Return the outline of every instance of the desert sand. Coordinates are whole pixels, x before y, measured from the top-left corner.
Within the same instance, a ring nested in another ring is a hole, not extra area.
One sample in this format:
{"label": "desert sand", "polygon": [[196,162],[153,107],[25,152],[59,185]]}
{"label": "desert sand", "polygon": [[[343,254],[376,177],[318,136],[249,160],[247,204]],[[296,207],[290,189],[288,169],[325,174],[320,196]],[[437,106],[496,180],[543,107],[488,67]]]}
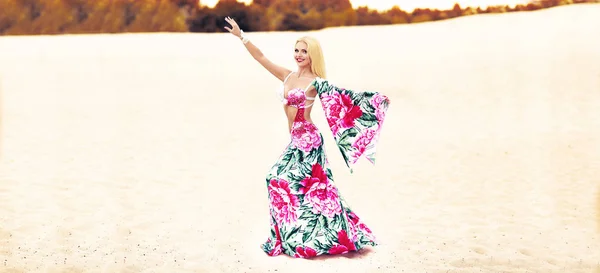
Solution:
{"label": "desert sand", "polygon": [[[336,148],[319,103],[311,116],[324,135],[335,181],[345,199],[377,235],[381,245],[356,254],[308,260],[267,256],[259,247],[269,235],[269,220],[265,175],[289,140],[286,119],[274,92],[281,84],[248,55],[239,40],[228,34],[148,34],[0,37],[1,152],[0,160],[0,272],[477,272],[600,272],[600,34],[600,4],[564,6],[536,12],[470,16],[446,21],[411,25],[335,28],[311,32],[323,45],[330,80],[341,87],[382,92],[390,97],[391,104],[379,144],[376,166],[363,159],[351,175]],[[273,61],[293,69],[292,51],[294,39],[307,33],[284,32],[280,33],[249,33],[251,39]]]}

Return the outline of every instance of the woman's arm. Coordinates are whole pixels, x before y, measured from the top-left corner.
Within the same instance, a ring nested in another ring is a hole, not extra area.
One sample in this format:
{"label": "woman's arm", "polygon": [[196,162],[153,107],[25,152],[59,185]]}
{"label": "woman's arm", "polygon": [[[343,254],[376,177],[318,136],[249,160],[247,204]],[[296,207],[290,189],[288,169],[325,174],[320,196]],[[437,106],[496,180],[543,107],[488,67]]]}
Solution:
{"label": "woman's arm", "polygon": [[275,64],[268,59],[260,50],[260,49],[247,39],[235,21],[229,17],[224,18],[232,27],[230,28],[226,26],[224,28],[237,37],[244,40],[244,44],[246,48],[253,58],[257,61],[266,69],[277,78],[282,81],[291,72],[290,70]]}

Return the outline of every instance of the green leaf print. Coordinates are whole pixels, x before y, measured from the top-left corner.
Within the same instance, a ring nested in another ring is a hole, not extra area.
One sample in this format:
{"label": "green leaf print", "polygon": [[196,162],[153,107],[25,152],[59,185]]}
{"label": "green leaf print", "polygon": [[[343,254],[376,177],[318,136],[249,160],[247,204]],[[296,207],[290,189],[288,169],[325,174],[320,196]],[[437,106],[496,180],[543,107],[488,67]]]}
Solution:
{"label": "green leaf print", "polygon": [[310,162],[302,162],[300,165],[300,173],[304,175],[309,176],[312,174],[312,166]]}
{"label": "green leaf print", "polygon": [[376,121],[377,123],[377,118],[375,114],[371,113],[363,113],[359,119],[359,120],[372,121]]}
{"label": "green leaf print", "polygon": [[326,173],[326,174],[328,178],[329,179],[333,181],[333,175],[331,169],[327,168]]}
{"label": "green leaf print", "polygon": [[361,111],[362,109],[364,113],[365,112],[372,114],[376,112],[376,110],[371,104],[369,99],[365,99],[360,102]]}
{"label": "green leaf print", "polygon": [[307,220],[311,221],[317,218],[317,215],[312,212],[310,208],[311,207],[303,207],[303,210],[301,209],[303,211],[299,218],[301,220]]}
{"label": "green leaf print", "polygon": [[294,191],[298,192],[302,186],[302,184],[300,183],[304,178],[305,180],[305,176],[297,175],[293,172],[289,172],[291,173],[288,173],[288,177],[289,181],[292,181],[291,186],[291,187]]}
{"label": "green leaf print", "polygon": [[313,86],[315,86],[315,90],[316,89],[319,96],[320,96],[324,93],[325,93],[329,92],[331,88],[327,81],[322,80],[324,79],[315,78],[312,83]]}
{"label": "green leaf print", "polygon": [[318,253],[320,251],[327,252],[328,249],[330,249],[332,244],[326,245],[323,244],[317,240],[315,240],[314,244],[317,249],[316,249]]}
{"label": "green leaf print", "polygon": [[340,218],[341,228],[344,230],[349,230],[348,225],[348,220],[347,215],[346,217],[342,217]]}
{"label": "green leaf print", "polygon": [[[317,161],[315,162],[321,166],[325,166],[325,158],[322,146],[321,146],[317,149],[319,153],[319,154],[315,161]],[[310,172],[312,175],[312,165],[311,168]]]}
{"label": "green leaf print", "polygon": [[367,113],[363,113],[363,114],[358,120],[359,123],[364,126],[368,128],[370,128],[376,126],[378,123],[378,121],[375,115]]}
{"label": "green leaf print", "polygon": [[343,158],[346,163],[350,160],[349,159],[346,153],[347,150],[348,152],[351,148],[350,144],[340,144],[338,145],[341,152]]}
{"label": "green leaf print", "polygon": [[356,137],[358,133],[357,129],[353,127],[354,128],[350,128],[342,132],[342,133],[339,137],[339,142],[342,143],[351,143],[350,139]]}
{"label": "green leaf print", "polygon": [[361,245],[373,245],[374,243],[365,236],[359,236],[360,239],[359,242]]}
{"label": "green leaf print", "polygon": [[350,92],[349,90],[345,90],[344,93],[347,95],[349,95],[353,102],[359,101],[361,100],[363,95],[362,92]]}
{"label": "green leaf print", "polygon": [[316,236],[318,229],[317,227],[316,227],[318,223],[318,219],[316,216],[315,218],[308,221],[306,226],[304,230],[305,232],[302,239],[303,243],[305,243],[310,240],[314,238]]}
{"label": "green leaf print", "polygon": [[318,155],[319,155],[318,150],[319,149],[312,149],[306,156],[304,161],[313,162]]}
{"label": "green leaf print", "polygon": [[303,204],[304,202],[305,195],[303,194],[297,194],[296,196],[298,197],[299,203],[299,204]]}
{"label": "green leaf print", "polygon": [[304,162],[305,160],[305,156],[304,152],[303,152],[300,150],[296,148],[297,149],[294,149],[295,154],[295,158],[299,161],[296,162]]}
{"label": "green leaf print", "polygon": [[318,218],[320,230],[322,228],[328,228],[328,221],[327,217],[323,216],[325,215],[320,214],[320,215]]}
{"label": "green leaf print", "polygon": [[285,252],[290,253],[294,253],[295,251],[296,250],[292,248],[291,244],[284,243],[283,245],[282,243],[282,246],[285,250]]}
{"label": "green leaf print", "polygon": [[279,162],[281,163],[278,167],[277,171],[277,175],[281,175],[280,174],[285,172],[290,168],[291,168],[293,162],[297,161],[296,160],[294,157],[295,154],[293,149],[287,151],[286,152],[283,156],[281,161]]}
{"label": "green leaf print", "polygon": [[338,241],[338,237],[337,230],[339,230],[340,229],[336,229],[330,228],[332,229],[325,229],[325,238],[326,238],[328,243],[333,245],[335,243]]}
{"label": "green leaf print", "polygon": [[332,229],[336,229],[337,230],[341,229],[341,226],[342,218],[341,214],[336,214],[331,222],[331,225]]}
{"label": "green leaf print", "polygon": [[292,229],[293,230],[287,231],[285,231],[282,237],[283,241],[287,241],[295,234],[300,230],[300,226],[297,226]]}

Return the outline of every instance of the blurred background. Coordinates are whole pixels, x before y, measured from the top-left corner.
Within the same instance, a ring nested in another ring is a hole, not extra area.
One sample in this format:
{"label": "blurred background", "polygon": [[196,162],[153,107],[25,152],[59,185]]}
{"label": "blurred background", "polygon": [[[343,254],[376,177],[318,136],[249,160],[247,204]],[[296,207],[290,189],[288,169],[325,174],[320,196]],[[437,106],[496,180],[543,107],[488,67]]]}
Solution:
{"label": "blurred background", "polygon": [[569,4],[600,2],[599,0],[542,0],[538,1],[516,0],[471,0],[451,1],[435,0],[425,1],[389,0],[385,1],[315,0],[256,0],[252,1],[220,0],[201,1],[193,0],[98,0],[94,1],[82,0],[2,0],[0,6],[0,35],[72,34],[81,33],[163,32],[223,32],[224,16],[232,16],[245,31],[299,31],[316,30],[331,27],[344,26],[406,24],[442,20],[475,14],[531,11]]}
{"label": "blurred background", "polygon": [[[487,272],[600,273],[600,57],[600,5],[582,1],[470,0],[193,1],[189,0],[0,0],[0,268],[0,272],[325,272],[458,273]],[[334,142],[318,100],[310,115],[323,135],[334,178],[345,200],[375,233],[382,245],[357,256],[315,260],[268,257],[259,247],[269,235],[268,195],[264,176],[289,141],[287,121],[276,93],[282,85],[248,54],[241,41],[224,30],[224,16],[232,16],[271,61],[294,70],[293,46],[298,36],[311,35],[321,42],[326,59],[328,80],[344,88],[382,92],[392,100],[378,146],[376,166],[362,159],[350,175]]]}

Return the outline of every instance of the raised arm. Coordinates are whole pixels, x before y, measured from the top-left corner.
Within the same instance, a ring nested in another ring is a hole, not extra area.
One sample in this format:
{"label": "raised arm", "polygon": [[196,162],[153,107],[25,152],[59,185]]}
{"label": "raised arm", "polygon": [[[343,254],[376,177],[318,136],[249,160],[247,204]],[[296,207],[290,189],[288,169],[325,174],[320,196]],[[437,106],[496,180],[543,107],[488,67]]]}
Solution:
{"label": "raised arm", "polygon": [[277,65],[272,62],[262,53],[258,47],[257,47],[245,37],[243,32],[232,18],[226,16],[225,20],[231,25],[231,28],[226,26],[224,28],[234,35],[242,40],[246,48],[253,58],[257,61],[267,70],[273,75],[277,78],[283,82],[285,78],[291,71],[281,66]]}

